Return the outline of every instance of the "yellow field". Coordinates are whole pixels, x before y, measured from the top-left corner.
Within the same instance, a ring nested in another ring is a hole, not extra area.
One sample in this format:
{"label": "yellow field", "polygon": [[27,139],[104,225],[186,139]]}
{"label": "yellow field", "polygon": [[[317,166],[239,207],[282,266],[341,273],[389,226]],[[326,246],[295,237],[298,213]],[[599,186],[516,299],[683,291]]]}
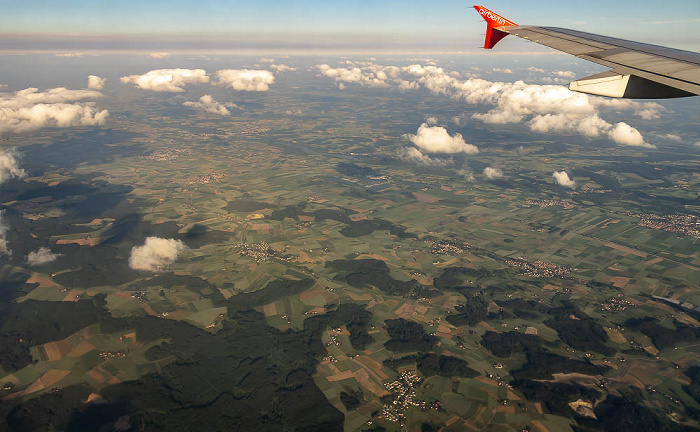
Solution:
{"label": "yellow field", "polygon": [[629,254],[637,256],[643,258],[647,258],[648,254],[644,252],[624,246],[611,242],[609,242],[604,245],[606,246],[613,249],[614,249],[624,253],[622,254]]}
{"label": "yellow field", "polygon": [[91,351],[96,348],[92,345],[92,344],[86,341],[83,341],[72,349],[68,354],[65,354],[69,357],[80,357],[85,354]]}
{"label": "yellow field", "polygon": [[275,303],[271,303],[269,304],[264,306],[263,308],[263,312],[266,317],[272,316],[278,314],[277,308]]}
{"label": "yellow field", "polygon": [[43,347],[47,357],[47,361],[55,361],[60,360],[63,356],[57,342],[49,342],[51,343],[44,344]]}
{"label": "yellow field", "polygon": [[70,374],[70,370],[49,369],[40,379],[45,387],[49,387],[55,384],[69,374]]}
{"label": "yellow field", "polygon": [[326,377],[327,380],[331,382],[341,381],[347,379],[354,378],[354,374],[351,370],[346,370]]}
{"label": "yellow field", "polygon": [[39,287],[49,287],[56,286],[57,284],[51,280],[40,276],[39,277],[37,273],[33,273],[32,277],[29,278],[26,283],[30,284],[37,283],[39,284]]}
{"label": "yellow field", "polygon": [[75,289],[67,292],[62,301],[70,301],[75,302],[79,300],[75,297],[83,292],[80,290],[75,290]]}
{"label": "yellow field", "polygon": [[538,431],[543,432],[549,432],[549,429],[544,426],[541,422],[537,420],[533,420],[532,423],[537,429]]}
{"label": "yellow field", "polygon": [[620,344],[624,344],[628,342],[624,336],[623,336],[619,330],[614,329],[604,328],[609,338],[614,342]]}
{"label": "yellow field", "polygon": [[88,372],[87,375],[91,377],[100,384],[102,384],[107,381],[106,380],[106,379],[102,372],[100,367],[96,367]]}

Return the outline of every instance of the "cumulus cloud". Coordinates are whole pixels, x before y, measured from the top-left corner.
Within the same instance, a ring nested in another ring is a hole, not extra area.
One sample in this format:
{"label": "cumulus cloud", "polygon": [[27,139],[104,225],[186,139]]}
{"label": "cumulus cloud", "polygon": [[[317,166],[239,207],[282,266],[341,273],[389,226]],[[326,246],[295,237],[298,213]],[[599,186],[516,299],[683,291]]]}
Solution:
{"label": "cumulus cloud", "polygon": [[438,121],[436,117],[434,116],[429,116],[427,117],[426,118],[426,123],[431,126],[433,126],[437,125]]}
{"label": "cumulus cloud", "polygon": [[129,260],[129,265],[132,269],[156,272],[161,270],[167,266],[173,264],[180,255],[187,249],[184,243],[179,240],[154,237],[148,237],[143,246],[136,246],[131,249],[131,254]]}
{"label": "cumulus cloud", "polygon": [[[17,159],[13,150],[6,150],[0,149],[0,184],[12,178],[23,178],[26,174],[23,170],[19,168]],[[0,210],[0,256],[7,255],[7,256],[11,255],[7,238],[7,233],[9,228],[3,220],[4,211]]]}
{"label": "cumulus cloud", "polygon": [[465,115],[457,115],[452,118],[452,121],[456,126],[461,127],[465,126],[466,122],[464,116]]}
{"label": "cumulus cloud", "polygon": [[239,70],[233,69],[221,70],[216,73],[218,81],[217,84],[232,88],[239,91],[267,91],[270,84],[273,84],[275,79],[273,74],[267,70],[255,70],[243,69]]}
{"label": "cumulus cloud", "polygon": [[575,188],[576,184],[574,181],[569,178],[568,174],[564,171],[557,171],[559,172],[554,172],[552,175],[556,183],[560,185],[571,189]]}
{"label": "cumulus cloud", "polygon": [[663,110],[663,107],[652,102],[650,108],[641,108],[636,111],[636,114],[643,119],[648,120],[656,119],[660,117],[659,112]]}
{"label": "cumulus cloud", "polygon": [[543,73],[545,73],[545,70],[540,68],[532,67],[528,67],[526,70],[530,72]]}
{"label": "cumulus cloud", "polygon": [[[523,81],[509,82],[492,82],[466,74],[469,78],[465,79],[456,72],[451,72],[434,65],[383,66],[370,62],[356,62],[345,60],[342,67],[332,67],[327,64],[315,65],[321,75],[332,79],[342,88],[341,84],[354,83],[367,87],[389,87],[394,86],[402,91],[424,88],[433,93],[461,100],[471,104],[491,106],[488,111],[472,114],[473,118],[492,124],[525,123],[534,131],[570,134],[580,134],[587,137],[606,137],[622,145],[635,145],[643,147],[652,147],[644,142],[640,132],[626,124],[612,124],[601,117],[603,111],[631,112],[644,119],[658,118],[663,106],[653,102],[642,102],[626,99],[610,99],[573,92],[562,86],[527,84]],[[564,82],[576,76],[572,71],[555,71],[547,79],[551,82]],[[528,72],[545,73],[544,69],[529,67]]]}
{"label": "cumulus cloud", "polygon": [[543,80],[555,83],[564,82],[568,82],[563,78],[570,79],[575,78],[575,73],[572,71],[555,70],[555,71],[548,72],[541,68],[533,67],[529,67],[524,70],[533,73],[552,75],[558,78],[554,78],[548,77]]}
{"label": "cumulus cloud", "polygon": [[[423,67],[419,65],[406,66],[407,72],[417,76],[420,83],[433,93],[442,94],[474,104],[491,104],[494,108],[487,112],[474,114],[473,117],[487,123],[500,124],[528,121],[531,129],[542,132],[555,131],[562,133],[581,133],[590,137],[595,137],[608,134],[614,127],[599,117],[599,109],[605,108],[634,111],[643,118],[653,117],[664,107],[652,102],[639,102],[628,100],[611,100],[573,92],[563,87],[557,86],[527,84],[521,81],[511,83],[495,82],[474,78],[459,80],[439,68]],[[611,137],[620,139],[619,134]]]}
{"label": "cumulus cloud", "polygon": [[14,150],[8,149],[9,150],[0,149],[0,184],[12,178],[23,178],[26,174],[24,170],[19,168],[19,164]]}
{"label": "cumulus cloud", "polygon": [[[224,116],[230,115],[230,112],[225,105],[215,101],[211,95],[203,95],[197,102],[191,101],[184,102],[183,105],[207,112]],[[234,104],[228,104],[232,107],[238,107]]]}
{"label": "cumulus cloud", "polygon": [[142,75],[132,75],[121,77],[120,82],[127,84],[132,83],[137,87],[146,90],[150,90],[158,92],[183,92],[185,84],[204,83],[208,83],[209,79],[204,69],[181,69],[162,69],[152,70]]}
{"label": "cumulus cloud", "polygon": [[503,171],[501,169],[492,167],[486,167],[483,172],[484,176],[485,176],[489,179],[496,179],[504,177]]}
{"label": "cumulus cloud", "polygon": [[623,122],[619,122],[608,132],[608,136],[614,141],[623,145],[630,146],[634,146],[646,148],[655,148],[655,146],[645,142],[641,134],[634,128]]}
{"label": "cumulus cloud", "polygon": [[477,181],[472,171],[466,169],[462,169],[457,171],[457,174],[463,177],[465,181],[469,182],[473,182]]}
{"label": "cumulus cloud", "polygon": [[103,96],[100,92],[92,90],[71,90],[60,87],[41,92],[35,88],[29,88],[13,93],[0,93],[0,132],[22,132],[47,127],[62,127],[79,126],[102,125],[109,115],[108,111],[95,108],[93,100]]}
{"label": "cumulus cloud", "polygon": [[51,262],[55,261],[59,255],[52,252],[49,248],[45,247],[41,247],[36,251],[31,252],[27,255],[26,260],[29,266],[39,266]]}
{"label": "cumulus cloud", "polygon": [[496,72],[508,74],[512,74],[513,72],[513,70],[508,68],[495,68],[494,67],[493,72]]}
{"label": "cumulus cloud", "polygon": [[669,140],[676,141],[681,141],[682,139],[679,135],[670,133],[663,136],[663,137]]}
{"label": "cumulus cloud", "polygon": [[297,71],[296,70],[296,68],[283,64],[273,64],[269,66],[270,68],[271,69],[277,72]]}
{"label": "cumulus cloud", "polygon": [[6,224],[4,223],[3,219],[4,215],[4,211],[0,211],[0,256],[11,256],[11,250],[9,249],[9,245],[7,239],[7,234],[8,228]]}
{"label": "cumulus cloud", "polygon": [[562,78],[543,77],[545,78],[541,78],[540,82],[544,84],[563,84],[569,82],[570,80]]}
{"label": "cumulus cloud", "polygon": [[567,114],[547,114],[535,116],[529,123],[530,129],[536,132],[571,132],[590,137],[606,136],[616,143],[627,146],[637,146],[647,148],[654,148],[656,147],[645,142],[641,134],[634,128],[623,122],[613,125],[602,119],[596,114],[588,116],[579,116]]}
{"label": "cumulus cloud", "polygon": [[[437,93],[443,93],[475,104],[484,103],[492,104],[494,108],[487,112],[474,114],[473,117],[482,121],[495,124],[517,123],[527,121],[532,130],[542,132],[578,133],[590,137],[607,136],[620,144],[629,145],[630,140],[623,139],[620,133],[609,133],[619,128],[619,124],[614,126],[599,117],[600,108],[636,111],[643,119],[655,115],[663,107],[654,103],[642,103],[634,101],[612,101],[572,92],[564,87],[526,84],[521,81],[513,83],[495,83],[477,79],[470,79],[465,81],[449,80],[444,76],[430,76],[425,77],[426,87]],[[639,132],[630,127],[641,136]]]}
{"label": "cumulus cloud", "polygon": [[89,75],[88,78],[88,88],[90,89],[99,90],[103,89],[106,79],[98,76],[93,75]]}
{"label": "cumulus cloud", "polygon": [[385,81],[388,76],[386,72],[382,70],[373,70],[365,68],[365,70],[357,66],[349,68],[333,68],[327,64],[323,64],[315,66],[325,77],[333,78],[336,82],[345,83],[355,83],[367,87],[389,87],[389,84]]}
{"label": "cumulus cloud", "polygon": [[87,54],[80,52],[71,52],[67,53],[56,53],[55,56],[58,57],[77,58],[85,56]]}
{"label": "cumulus cloud", "polygon": [[551,73],[559,77],[566,78],[575,78],[575,73],[572,71],[565,71],[557,70],[559,71],[554,71]]}
{"label": "cumulus cloud", "polygon": [[694,145],[698,147],[700,147],[700,141],[697,141]]}
{"label": "cumulus cloud", "polygon": [[581,116],[562,114],[547,114],[535,116],[528,124],[532,131],[544,133],[553,131],[558,132],[573,132],[590,137],[597,137],[606,131],[612,128],[612,125],[595,114],[587,116]]}
{"label": "cumulus cloud", "polygon": [[410,90],[414,90],[419,88],[419,84],[418,83],[414,81],[400,80],[399,85],[399,89],[402,91]]}
{"label": "cumulus cloud", "polygon": [[451,137],[444,127],[436,126],[430,126],[424,122],[418,129],[416,135],[408,134],[408,139],[420,149],[429,153],[456,153],[475,154],[479,152],[477,146],[466,143],[462,135],[458,133]]}
{"label": "cumulus cloud", "polygon": [[413,147],[403,147],[398,153],[398,157],[402,160],[408,162],[415,163],[419,165],[430,166],[439,166],[437,167],[451,165],[453,161],[449,160],[440,158],[433,158],[429,156],[424,154],[419,150]]}
{"label": "cumulus cloud", "polygon": [[149,54],[149,57],[157,59],[169,57],[171,54],[167,52],[153,52]]}

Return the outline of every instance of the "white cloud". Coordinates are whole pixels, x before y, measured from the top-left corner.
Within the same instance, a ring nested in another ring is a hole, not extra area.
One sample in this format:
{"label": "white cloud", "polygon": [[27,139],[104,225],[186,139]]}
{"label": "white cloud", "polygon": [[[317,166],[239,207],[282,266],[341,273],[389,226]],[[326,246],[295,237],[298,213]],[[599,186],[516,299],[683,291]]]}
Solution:
{"label": "white cloud", "polygon": [[274,63],[275,61],[275,59],[273,58],[261,58],[259,61],[259,62],[264,63]]}
{"label": "white cloud", "polygon": [[469,182],[473,182],[477,181],[472,171],[466,169],[462,169],[457,171],[457,174],[463,177],[465,181]]}
{"label": "white cloud", "polygon": [[12,178],[23,178],[26,174],[24,170],[19,168],[19,164],[14,151],[12,150],[6,150],[0,149],[0,184]]}
{"label": "white cloud", "polygon": [[55,261],[59,255],[52,252],[49,248],[45,247],[41,247],[36,251],[31,252],[27,255],[26,260],[29,266],[37,266],[45,264],[51,262]]}
{"label": "white cloud", "polygon": [[270,65],[270,69],[271,69],[277,72],[296,71],[296,68],[283,64],[274,64]]}
{"label": "white cloud", "polygon": [[149,54],[149,57],[157,59],[170,57],[171,54],[167,52],[153,52]]}
{"label": "white cloud", "polygon": [[565,71],[557,70],[559,71],[554,71],[551,73],[559,77],[566,78],[575,78],[575,73],[572,71]]}
{"label": "white cloud", "polygon": [[[183,105],[197,109],[207,112],[224,116],[230,115],[230,112],[225,105],[215,101],[211,95],[203,95],[197,102],[191,101],[184,102]],[[234,104],[226,104],[232,107],[238,107]]]}
{"label": "white cloud", "polygon": [[[565,133],[582,133],[589,137],[607,135],[619,143],[625,144],[630,141],[621,139],[621,134],[608,135],[609,130],[617,128],[599,117],[600,109],[613,109],[617,111],[632,111],[644,119],[654,118],[664,107],[652,102],[640,102],[629,100],[614,100],[572,92],[562,86],[534,85],[518,81],[511,83],[495,82],[474,78],[459,80],[440,68],[412,65],[404,68],[405,72],[418,77],[417,81],[433,93],[442,94],[474,104],[491,104],[494,108],[487,112],[474,114],[473,117],[488,123],[500,124],[530,121],[530,127],[540,131],[555,131]],[[556,121],[560,122],[564,121],[565,126],[555,125]]]}
{"label": "white cloud", "polygon": [[508,68],[494,68],[493,71],[494,72],[509,74],[513,74],[513,70]]}
{"label": "white cloud", "polygon": [[233,69],[221,70],[216,73],[218,80],[217,84],[232,88],[239,91],[267,91],[270,84],[273,84],[275,79],[273,74],[267,70],[255,70],[243,69],[239,70]]}
{"label": "white cloud", "polygon": [[467,143],[460,133],[450,136],[444,127],[435,126],[431,127],[427,123],[423,123],[418,129],[416,135],[410,134],[407,135],[410,141],[422,150],[431,153],[456,153],[475,154],[479,152],[478,147]]}
{"label": "white cloud", "polygon": [[453,161],[439,158],[432,158],[429,156],[424,154],[419,150],[413,147],[403,147],[398,153],[398,158],[404,161],[415,163],[420,165],[429,166],[444,166],[451,165]]}
{"label": "white cloud", "polygon": [[13,93],[0,93],[0,133],[7,131],[12,132],[22,132],[47,127],[62,127],[79,126],[102,125],[109,115],[108,111],[95,108],[93,100],[103,96],[100,92],[89,90],[69,90],[65,88],[55,88],[41,92],[34,88],[29,88]]}
{"label": "white cloud", "polygon": [[156,272],[161,270],[165,267],[174,263],[176,260],[187,248],[183,242],[179,240],[154,237],[148,237],[143,246],[136,246],[131,249],[131,254],[129,260],[129,265],[132,269]]}
{"label": "white cloud", "polygon": [[4,211],[0,211],[0,256],[8,256],[12,254],[8,243],[7,237],[7,233],[8,227],[3,221]]}
{"label": "white cloud", "polygon": [[[369,62],[355,62],[346,60],[342,63],[348,67],[332,67],[327,64],[315,65],[323,76],[333,79],[342,90],[344,83],[355,83],[367,87],[395,87],[403,91],[424,88],[433,93],[465,101],[471,104],[492,106],[490,110],[472,115],[472,117],[487,123],[502,124],[526,122],[533,131],[569,134],[580,134],[587,137],[607,137],[621,145],[631,145],[640,139],[634,139],[635,133],[641,137],[641,133],[630,126],[631,132],[619,124],[613,125],[601,117],[604,111],[631,112],[644,119],[658,118],[663,106],[653,102],[642,102],[626,99],[610,99],[572,92],[563,86],[527,84],[523,81],[509,82],[495,82],[472,77],[463,80],[458,72],[450,72],[434,65],[384,66]],[[553,83],[566,82],[576,75],[571,71],[553,71],[549,77],[542,78]],[[541,68],[529,67],[528,72],[547,73]]]}
{"label": "white cloud", "polygon": [[428,116],[425,120],[428,125],[432,126],[437,125],[438,121],[436,117],[432,116]]}
{"label": "white cloud", "polygon": [[132,83],[138,88],[160,92],[184,92],[183,88],[186,84],[195,83],[208,83],[209,79],[204,69],[159,69],[152,70],[142,75],[132,75],[121,77],[120,81],[125,84]]}
{"label": "white cloud", "polygon": [[337,82],[356,83],[366,87],[389,87],[385,80],[387,79],[387,72],[379,69],[373,70],[367,66],[363,69],[357,66],[350,68],[332,68],[327,63],[315,66],[324,76],[332,78]]}
{"label": "white cloud", "polygon": [[561,171],[557,172],[554,172],[552,175],[556,183],[562,186],[569,188],[575,188],[576,184],[575,181],[571,180],[568,175],[565,171]]}
{"label": "white cloud", "polygon": [[[18,163],[13,150],[6,150],[0,149],[0,184],[12,178],[23,178],[26,174],[23,170],[19,168]],[[0,256],[7,255],[7,256],[11,255],[7,238],[7,232],[9,228],[3,220],[4,211],[0,210]]]}
{"label": "white cloud", "polygon": [[89,75],[88,78],[88,88],[90,89],[99,90],[103,89],[106,79],[98,76],[93,75]]}
{"label": "white cloud", "polygon": [[651,105],[656,105],[656,107],[652,106],[648,108],[642,108],[636,111],[636,114],[643,119],[648,120],[656,119],[660,117],[658,112],[663,110],[663,108],[657,104],[651,102]]}
{"label": "white cloud", "polygon": [[489,179],[495,179],[504,177],[503,171],[501,169],[492,167],[486,167],[483,172],[484,175]]}
{"label": "white cloud", "polygon": [[641,134],[634,128],[623,122],[619,122],[608,132],[608,136],[614,141],[620,144],[628,146],[634,146],[648,148],[655,148],[655,146],[645,142]]}
{"label": "white cloud", "polygon": [[560,78],[545,77],[540,79],[540,82],[544,84],[563,84],[568,82],[571,80]]}
{"label": "white cloud", "polygon": [[614,126],[602,119],[596,114],[584,117],[568,114],[570,115],[563,114],[557,115],[553,114],[537,115],[529,122],[529,126],[532,131],[544,133],[549,132],[577,133],[584,136],[593,137],[606,136],[616,143],[627,146],[638,146],[648,148],[655,148],[655,146],[645,143],[641,134],[634,128],[623,122],[618,123]]}
{"label": "white cloud", "polygon": [[85,56],[87,54],[80,52],[71,52],[69,53],[56,53],[55,55],[56,57],[60,57],[77,58]]}
{"label": "white cloud", "polygon": [[399,83],[399,88],[401,91],[412,90],[418,89],[420,87],[418,83],[414,81],[401,80]]}
{"label": "white cloud", "polygon": [[610,129],[612,125],[599,117],[596,113],[587,116],[583,116],[567,114],[546,114],[536,116],[528,123],[531,130],[537,132],[543,133],[550,132],[560,132],[564,133],[569,132],[577,133],[589,137],[597,137]]}
{"label": "white cloud", "polygon": [[679,135],[670,133],[663,136],[663,137],[669,140],[676,141],[681,141],[682,139]]}
{"label": "white cloud", "polygon": [[700,147],[700,141],[697,141],[694,145],[698,147]]}

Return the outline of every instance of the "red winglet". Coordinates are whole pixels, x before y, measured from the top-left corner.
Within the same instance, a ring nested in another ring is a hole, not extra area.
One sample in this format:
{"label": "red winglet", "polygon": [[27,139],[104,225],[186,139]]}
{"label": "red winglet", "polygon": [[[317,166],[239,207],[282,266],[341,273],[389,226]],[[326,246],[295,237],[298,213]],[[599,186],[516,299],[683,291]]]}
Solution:
{"label": "red winglet", "polygon": [[474,7],[487,23],[487,28],[484,49],[492,49],[501,39],[508,35],[508,33],[498,29],[500,27],[516,26],[517,24],[497,14],[482,6],[475,5]]}

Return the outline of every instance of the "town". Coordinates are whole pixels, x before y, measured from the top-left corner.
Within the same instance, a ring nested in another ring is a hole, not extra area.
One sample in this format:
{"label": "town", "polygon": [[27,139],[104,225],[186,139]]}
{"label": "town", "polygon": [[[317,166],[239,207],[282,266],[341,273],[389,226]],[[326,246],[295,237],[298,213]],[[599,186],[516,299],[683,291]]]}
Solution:
{"label": "town", "polygon": [[639,214],[628,212],[624,214],[631,217],[639,218],[638,225],[643,227],[670,232],[684,236],[693,237],[700,240],[700,218],[693,215],[676,214],[668,215],[659,215],[644,213]]}
{"label": "town", "polygon": [[566,267],[538,260],[530,262],[522,257],[515,259],[507,259],[506,264],[523,269],[523,275],[534,277],[556,277],[564,279],[570,278],[571,269]]}
{"label": "town", "polygon": [[528,205],[533,206],[538,206],[544,208],[555,206],[559,206],[565,209],[572,209],[576,207],[576,204],[570,202],[554,199],[542,199],[540,200],[528,199],[524,201]]}
{"label": "town", "polygon": [[263,240],[262,242],[249,244],[250,243],[236,243],[233,247],[241,256],[250,257],[254,259],[258,263],[268,261],[272,254],[271,253],[272,251],[269,244]]}
{"label": "town", "polygon": [[404,423],[406,411],[410,408],[415,406],[424,411],[431,409],[437,411],[440,407],[440,401],[429,402],[417,400],[415,390],[422,380],[413,370],[400,372],[398,379],[384,385],[385,388],[392,393],[393,402],[384,405],[381,412],[380,417],[390,421]]}

